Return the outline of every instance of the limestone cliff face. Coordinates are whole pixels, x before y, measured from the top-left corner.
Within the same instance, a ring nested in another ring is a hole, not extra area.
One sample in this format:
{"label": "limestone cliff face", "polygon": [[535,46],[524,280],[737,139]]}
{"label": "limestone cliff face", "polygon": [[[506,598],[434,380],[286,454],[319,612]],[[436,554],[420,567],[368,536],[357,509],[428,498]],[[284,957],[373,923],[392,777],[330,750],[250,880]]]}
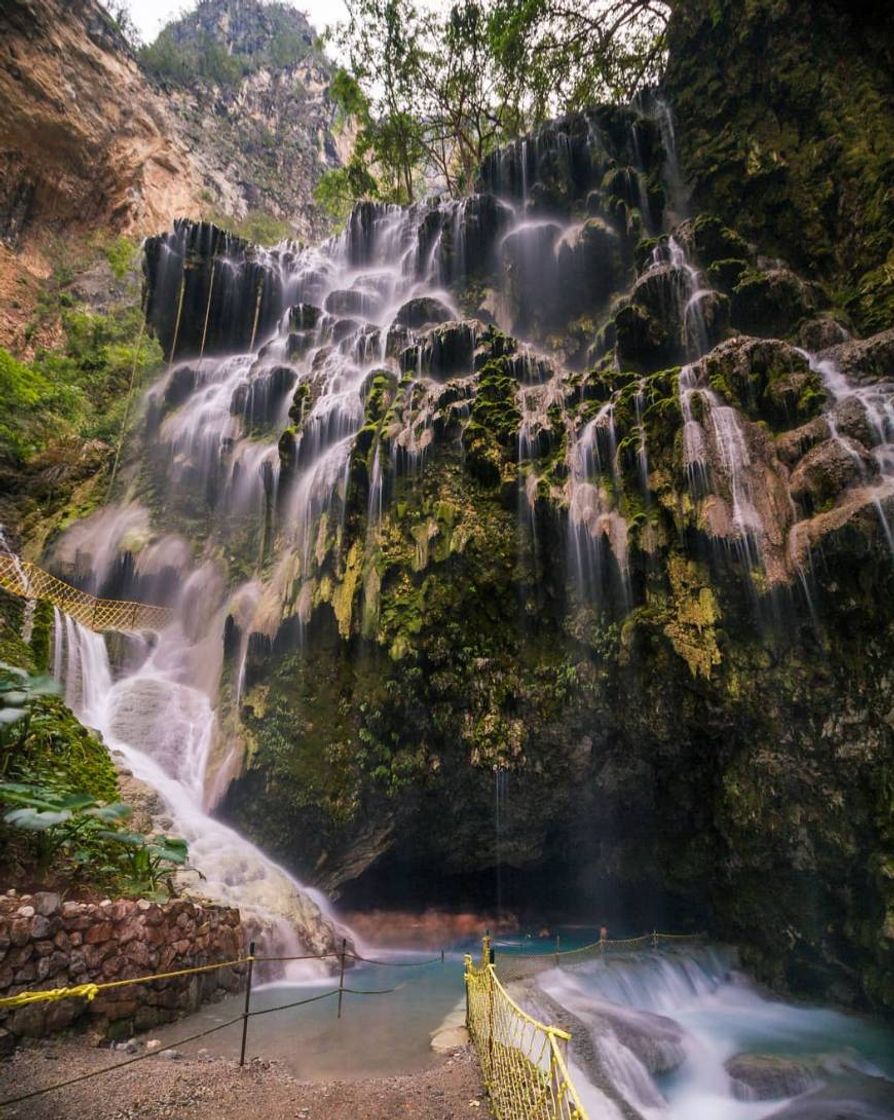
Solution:
{"label": "limestone cliff face", "polygon": [[[340,163],[339,141],[333,132],[334,110],[327,96],[330,73],[304,17],[294,9],[247,0],[208,0],[162,34],[195,70],[170,74],[162,67],[141,66],[97,0],[11,0],[0,10],[0,241],[20,248],[33,235],[101,230],[141,235],[164,229],[175,217],[214,214],[237,219],[255,211],[283,220],[295,235],[306,238],[320,234],[322,219],[312,200],[312,188],[324,168]],[[225,60],[219,73],[200,69],[206,56]]]}
{"label": "limestone cliff face", "polygon": [[313,202],[312,189],[323,170],[341,164],[347,135],[334,129],[335,109],[327,94],[332,71],[306,18],[290,4],[263,4],[256,0],[202,0],[194,11],[171,24],[141,57],[146,70],[167,97],[181,132],[198,157],[214,210],[238,217],[259,209],[289,225],[294,236],[303,240],[318,239],[325,233],[326,221]]}
{"label": "limestone cliff face", "polygon": [[121,232],[147,233],[163,225],[179,214],[194,212],[199,203],[201,175],[178,134],[163,100],[152,91],[113,25],[94,0],[9,0],[0,11],[0,239],[16,243],[35,228],[58,233],[104,227]]}

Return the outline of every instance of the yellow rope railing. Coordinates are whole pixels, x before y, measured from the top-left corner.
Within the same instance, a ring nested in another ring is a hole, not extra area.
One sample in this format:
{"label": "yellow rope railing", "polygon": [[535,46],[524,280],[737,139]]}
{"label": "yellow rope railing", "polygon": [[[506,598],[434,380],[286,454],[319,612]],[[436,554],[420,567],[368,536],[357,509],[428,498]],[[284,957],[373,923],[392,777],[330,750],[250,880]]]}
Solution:
{"label": "yellow rope railing", "polygon": [[[476,965],[468,954],[465,959],[467,1027],[480,1062],[496,1120],[588,1120],[569,1072],[564,1051],[572,1036],[560,1029],[540,1022],[524,1011],[509,995],[497,975],[488,935],[484,938],[481,965]],[[704,934],[663,934],[656,932],[633,938],[608,940],[607,936],[586,946],[568,950],[532,954],[513,952],[499,954],[500,972],[504,980],[523,979],[545,969],[570,966],[616,951],[633,951],[661,947],[662,943],[703,940]]]}
{"label": "yellow rope railing", "polygon": [[498,979],[490,955],[489,938],[485,937],[482,963],[477,967],[470,956],[465,957],[465,974],[468,1030],[478,1055],[491,1104],[496,1120],[589,1120],[569,1074],[564,1051],[571,1037],[568,1033],[540,1022],[525,1012],[509,995]]}
{"label": "yellow rope railing", "polygon": [[82,998],[91,1003],[100,992],[138,984],[143,984],[211,971],[227,967],[235,967],[258,959],[250,954],[243,957],[192,967],[98,984],[88,983],[63,988],[28,991],[0,999],[0,1010],[9,1009],[40,1002],[54,1002],[69,998]]}
{"label": "yellow rope railing", "polygon": [[704,940],[704,934],[669,934],[655,932],[632,938],[622,939],[603,939],[575,949],[546,951],[537,953],[510,951],[499,954],[500,973],[504,980],[519,980],[554,967],[567,967],[593,959],[598,959],[612,952],[634,951],[649,948],[659,949],[664,943],[694,942]]}
{"label": "yellow rope railing", "polygon": [[96,631],[120,631],[161,630],[173,620],[174,613],[171,608],[129,601],[99,599],[64,582],[32,563],[7,554],[0,553],[0,588],[25,599],[47,601],[89,629]]}

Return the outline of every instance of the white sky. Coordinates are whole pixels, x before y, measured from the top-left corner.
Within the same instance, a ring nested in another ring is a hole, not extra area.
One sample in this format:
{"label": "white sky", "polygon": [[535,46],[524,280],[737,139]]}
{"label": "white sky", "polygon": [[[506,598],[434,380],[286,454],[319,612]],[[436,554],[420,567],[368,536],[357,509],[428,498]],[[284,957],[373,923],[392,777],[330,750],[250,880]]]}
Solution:
{"label": "white sky", "polygon": [[[131,13],[144,41],[148,43],[154,40],[163,26],[183,11],[195,8],[195,0],[126,0]],[[294,6],[305,13],[316,30],[321,33],[327,25],[334,24],[345,17],[345,9],[341,0],[295,0]]]}

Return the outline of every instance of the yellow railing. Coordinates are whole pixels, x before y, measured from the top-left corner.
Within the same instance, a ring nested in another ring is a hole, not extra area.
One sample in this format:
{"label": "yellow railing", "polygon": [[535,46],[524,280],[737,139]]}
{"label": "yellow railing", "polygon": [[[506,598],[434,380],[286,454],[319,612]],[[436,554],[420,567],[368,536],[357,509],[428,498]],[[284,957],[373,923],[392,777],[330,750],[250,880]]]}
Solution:
{"label": "yellow railing", "polygon": [[564,1053],[571,1036],[558,1028],[545,1025],[528,1014],[514,1002],[498,979],[490,955],[489,938],[485,938],[481,965],[475,966],[471,956],[465,957],[465,974],[468,1030],[478,1055],[495,1120],[589,1120],[570,1077]]}
{"label": "yellow railing", "polygon": [[581,947],[562,951],[557,941],[556,950],[531,953],[512,951],[502,952],[499,956],[499,969],[501,977],[507,982],[523,979],[554,967],[568,967],[594,959],[598,959],[613,952],[624,952],[659,948],[667,943],[696,942],[704,940],[704,934],[670,934],[655,932],[632,938],[624,939],[611,939],[605,938]]}
{"label": "yellow railing", "polygon": [[64,582],[32,563],[0,552],[0,588],[25,599],[47,601],[86,627],[95,631],[120,631],[161,630],[173,620],[174,613],[171,608],[128,601],[99,599]]}

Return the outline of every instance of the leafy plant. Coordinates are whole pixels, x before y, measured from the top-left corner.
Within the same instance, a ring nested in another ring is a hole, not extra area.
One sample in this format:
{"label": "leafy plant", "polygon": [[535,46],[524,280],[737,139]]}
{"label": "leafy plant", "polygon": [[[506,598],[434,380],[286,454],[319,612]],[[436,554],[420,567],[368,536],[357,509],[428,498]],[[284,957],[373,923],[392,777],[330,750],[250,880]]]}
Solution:
{"label": "leafy plant", "polygon": [[133,811],[121,802],[103,806],[89,794],[60,792],[49,787],[15,782],[2,782],[0,786],[0,799],[15,807],[5,813],[4,820],[9,825],[35,834],[38,868],[43,873],[60,855],[79,867],[91,865],[102,852],[103,842],[115,834],[107,826],[127,819]]}
{"label": "leafy plant", "polygon": [[7,747],[11,741],[15,741],[27,734],[30,717],[30,703],[39,697],[58,694],[59,686],[52,678],[45,676],[31,676],[23,669],[0,662],[0,747]]}
{"label": "leafy plant", "polygon": [[158,891],[176,866],[185,868],[188,860],[188,846],[186,840],[162,835],[148,837],[140,833],[111,831],[106,834],[108,838],[122,845],[122,855],[127,867],[127,873],[132,884],[142,890],[149,889],[153,892]]}
{"label": "leafy plant", "polygon": [[142,893],[156,893],[175,867],[185,867],[188,857],[188,846],[186,840],[162,835],[148,836],[119,827],[132,816],[131,807],[121,802],[103,804],[87,793],[59,791],[45,785],[16,782],[0,782],[0,799],[13,807],[4,814],[6,824],[33,835],[38,873],[45,874],[53,865],[59,873],[86,872],[93,880],[111,884],[124,880],[126,888]]}

